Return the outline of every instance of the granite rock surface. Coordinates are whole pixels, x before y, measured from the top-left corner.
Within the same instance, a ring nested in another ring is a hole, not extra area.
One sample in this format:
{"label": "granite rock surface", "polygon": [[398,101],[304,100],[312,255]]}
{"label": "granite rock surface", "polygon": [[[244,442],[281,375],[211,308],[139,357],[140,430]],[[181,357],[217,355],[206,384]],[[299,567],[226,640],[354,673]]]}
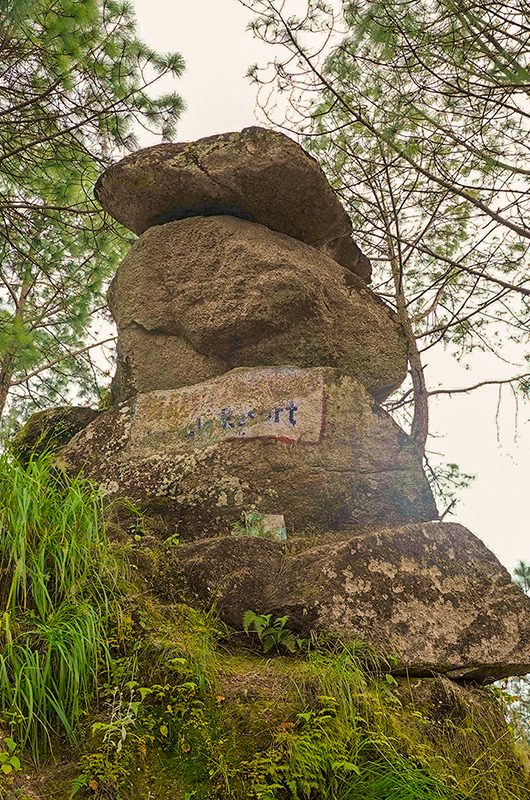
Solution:
{"label": "granite rock surface", "polygon": [[[230,536],[184,545],[172,565],[168,563],[166,585],[171,586],[176,577],[204,601],[214,604],[225,620],[240,629],[245,610],[288,616],[288,628],[301,634],[334,633],[344,640],[360,639],[398,660],[393,671],[419,677],[439,672],[453,679],[485,683],[530,672],[530,599],[511,580],[509,573],[479,539],[458,523],[430,522],[336,536],[314,544],[294,541],[285,545],[257,538]],[[164,575],[157,576],[157,585],[164,587]]]}
{"label": "granite rock surface", "polygon": [[136,242],[119,267],[107,297],[118,328],[118,368],[114,396],[118,402],[135,393],[195,384],[239,366],[295,365],[304,367],[325,366],[337,368],[360,381],[380,402],[402,383],[407,373],[407,344],[391,310],[354,274],[311,246],[257,224],[229,216],[190,218],[150,229]]}
{"label": "granite rock surface", "polygon": [[435,504],[415,448],[410,439],[374,401],[360,383],[331,368],[260,367],[235,369],[215,379],[180,389],[142,393],[115,410],[101,415],[62,450],[62,459],[73,473],[82,469],[112,496],[127,496],[139,503],[161,508],[168,520],[177,525],[183,538],[211,537],[230,530],[249,511],[284,515],[289,532],[345,530],[353,525],[364,526],[431,520],[437,517]]}
{"label": "granite rock surface", "polygon": [[126,227],[140,235],[150,227],[178,219],[201,215],[233,215],[256,222],[317,247],[324,247],[345,266],[369,283],[371,271],[371,264],[351,239],[351,222],[317,162],[290,138],[278,132],[252,126],[244,130],[207,137],[194,142],[160,144],[135,152],[113,165],[102,174],[96,184],[96,197],[107,212]]}

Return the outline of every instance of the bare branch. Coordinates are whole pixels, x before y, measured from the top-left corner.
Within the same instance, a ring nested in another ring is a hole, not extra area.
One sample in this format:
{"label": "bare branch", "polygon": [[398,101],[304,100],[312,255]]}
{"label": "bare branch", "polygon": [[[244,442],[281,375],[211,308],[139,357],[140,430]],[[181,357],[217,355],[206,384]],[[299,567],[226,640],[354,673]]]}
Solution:
{"label": "bare branch", "polygon": [[499,386],[507,384],[512,384],[530,379],[530,371],[510,378],[504,379],[494,379],[481,381],[471,386],[452,389],[440,389],[427,392],[429,397],[441,395],[450,395],[462,393],[468,393],[482,387],[493,385]]}

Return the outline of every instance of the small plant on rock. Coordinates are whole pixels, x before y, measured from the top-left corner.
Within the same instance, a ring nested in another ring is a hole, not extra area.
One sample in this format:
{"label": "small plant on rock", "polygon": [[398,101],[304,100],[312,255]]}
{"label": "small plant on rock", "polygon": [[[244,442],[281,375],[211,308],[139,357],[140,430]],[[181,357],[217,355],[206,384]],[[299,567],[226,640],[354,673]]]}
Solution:
{"label": "small plant on rock", "polygon": [[10,783],[13,773],[20,771],[22,768],[19,756],[17,754],[18,747],[16,742],[10,737],[6,737],[0,744],[0,796],[2,796],[1,791],[3,785]]}
{"label": "small plant on rock", "polygon": [[164,540],[164,544],[168,547],[178,547],[181,543],[180,537],[180,533],[177,529],[174,533],[169,536]]}
{"label": "small plant on rock", "polygon": [[263,529],[263,525],[264,515],[256,512],[249,512],[244,514],[244,518],[236,522],[232,525],[232,534],[240,536],[245,536],[262,538],[266,538]]}
{"label": "small plant on rock", "polygon": [[296,637],[294,633],[287,628],[288,616],[275,617],[271,614],[256,614],[253,610],[249,610],[244,614],[243,623],[244,632],[248,634],[255,633],[262,645],[263,653],[267,654],[273,650],[282,650],[293,653],[302,648],[303,644],[303,639]]}

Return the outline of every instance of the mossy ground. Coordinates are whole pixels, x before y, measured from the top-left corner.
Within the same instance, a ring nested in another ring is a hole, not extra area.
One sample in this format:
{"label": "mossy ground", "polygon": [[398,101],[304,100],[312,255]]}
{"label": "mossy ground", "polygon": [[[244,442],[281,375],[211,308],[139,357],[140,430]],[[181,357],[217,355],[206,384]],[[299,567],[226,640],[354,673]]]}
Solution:
{"label": "mossy ground", "polygon": [[519,750],[503,720],[498,698],[491,689],[463,688],[443,678],[396,681],[361,649],[316,646],[293,656],[275,654],[265,659],[254,642],[246,643],[241,634],[230,633],[213,615],[181,605],[163,606],[148,596],[131,596],[127,612],[128,634],[116,656],[114,681],[100,688],[100,698],[80,725],[78,749],[55,743],[53,761],[35,770],[28,762],[7,793],[8,798],[68,799],[77,786],[76,797],[103,800],[202,800],[209,798],[255,798],[261,800],[309,798],[395,800],[523,800],[530,797],[526,754]]}
{"label": "mossy ground", "polygon": [[[91,701],[76,722],[75,735],[67,739],[56,721],[51,724],[46,751],[37,767],[29,753],[20,752],[23,767],[0,779],[0,796],[9,800],[183,800],[399,800],[530,800],[528,753],[518,744],[504,721],[499,693],[495,689],[461,686],[437,675],[427,679],[394,679],[383,662],[363,646],[334,640],[306,642],[293,654],[285,654],[280,648],[264,657],[259,639],[227,628],[212,611],[197,608],[173,592],[173,602],[163,602],[150,590],[165,547],[179,548],[174,541],[164,545],[152,535],[133,526],[128,530],[114,528],[113,559],[121,559],[127,574],[117,598],[120,614],[107,628],[111,667],[103,671]],[[9,729],[9,715],[4,717],[4,731]]]}

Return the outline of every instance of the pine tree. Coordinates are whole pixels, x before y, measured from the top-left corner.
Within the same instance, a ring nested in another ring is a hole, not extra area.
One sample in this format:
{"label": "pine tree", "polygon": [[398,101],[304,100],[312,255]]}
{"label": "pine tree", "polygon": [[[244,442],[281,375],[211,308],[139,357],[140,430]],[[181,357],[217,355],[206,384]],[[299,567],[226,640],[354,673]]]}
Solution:
{"label": "pine tree", "polygon": [[128,235],[106,219],[93,199],[93,187],[98,174],[113,159],[136,146],[136,133],[141,125],[164,139],[171,139],[184,103],[174,91],[154,97],[151,90],[162,77],[176,78],[183,72],[183,59],[177,54],[159,55],[138,39],[130,3],[105,0],[0,0],[0,417],[6,412],[9,397],[16,412],[25,402],[40,405],[72,398],[74,392],[93,393],[97,371],[90,354],[95,341],[94,314],[103,307],[102,288],[126,248]]}
{"label": "pine tree", "polygon": [[530,594],[530,563],[520,560],[516,566],[514,570],[514,576],[515,580],[527,594]]}
{"label": "pine tree", "polygon": [[429,429],[429,400],[433,395],[453,393],[449,387],[430,390],[424,372],[434,347],[445,346],[459,359],[478,349],[499,355],[509,341],[511,361],[521,360],[511,377],[486,382],[509,385],[527,396],[530,390],[528,357],[530,218],[530,113],[530,12],[523,3],[488,0],[480,4],[467,0],[345,0],[342,4],[308,0],[305,15],[291,16],[284,0],[239,0],[256,14],[251,26],[253,33],[276,49],[276,58],[263,68],[253,67],[250,74],[260,87],[259,104],[269,119],[296,133],[320,161],[352,218],[357,240],[374,262],[374,289],[394,306],[408,341],[412,385],[388,407],[399,412],[414,408],[410,429],[420,452],[424,452]]}

